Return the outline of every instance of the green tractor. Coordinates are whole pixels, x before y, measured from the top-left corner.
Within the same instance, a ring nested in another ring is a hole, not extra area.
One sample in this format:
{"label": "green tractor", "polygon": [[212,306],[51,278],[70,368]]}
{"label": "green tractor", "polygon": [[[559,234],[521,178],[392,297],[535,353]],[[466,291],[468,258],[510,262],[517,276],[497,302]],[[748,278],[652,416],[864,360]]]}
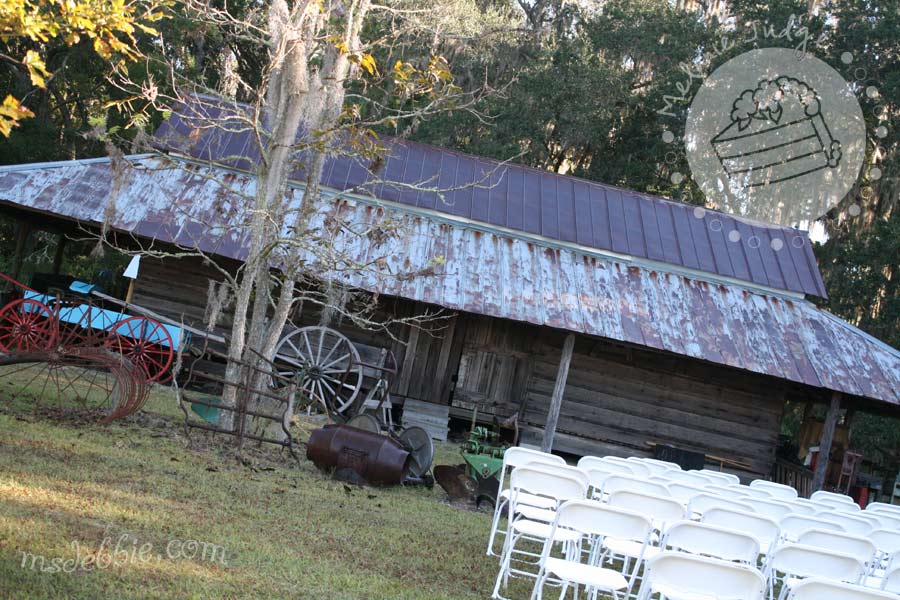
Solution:
{"label": "green tractor", "polygon": [[503,456],[510,443],[506,442],[500,433],[484,426],[476,426],[471,429],[467,440],[461,449],[464,464],[457,467],[445,465],[435,467],[434,472],[435,480],[448,494],[452,500],[461,500],[473,502],[477,508],[483,503],[495,504],[498,496],[500,472],[503,467]]}

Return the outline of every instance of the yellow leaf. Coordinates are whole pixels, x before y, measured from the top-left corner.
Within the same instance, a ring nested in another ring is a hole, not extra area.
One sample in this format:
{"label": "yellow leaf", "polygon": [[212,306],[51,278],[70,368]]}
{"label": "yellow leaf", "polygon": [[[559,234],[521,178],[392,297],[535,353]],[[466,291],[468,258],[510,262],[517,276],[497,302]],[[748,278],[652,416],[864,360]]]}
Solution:
{"label": "yellow leaf", "polygon": [[23,60],[23,64],[26,66],[33,84],[41,88],[45,87],[45,81],[44,77],[49,77],[49,72],[47,71],[43,60],[37,52],[33,50],[28,50]]}
{"label": "yellow leaf", "polygon": [[30,110],[22,106],[17,99],[10,95],[8,95],[0,106],[0,132],[3,136],[8,137],[12,128],[18,125],[20,119],[32,117],[35,115]]}
{"label": "yellow leaf", "polygon": [[373,56],[369,54],[363,54],[360,64],[369,74],[373,76],[377,74],[377,65],[375,60]]}

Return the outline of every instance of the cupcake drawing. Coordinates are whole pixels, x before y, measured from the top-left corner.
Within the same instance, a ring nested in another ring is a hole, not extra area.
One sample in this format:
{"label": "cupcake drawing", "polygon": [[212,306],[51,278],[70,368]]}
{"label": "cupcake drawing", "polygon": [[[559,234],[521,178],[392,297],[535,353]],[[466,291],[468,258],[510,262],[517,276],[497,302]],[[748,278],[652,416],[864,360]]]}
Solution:
{"label": "cupcake drawing", "polygon": [[732,185],[743,189],[767,185],[791,179],[821,170],[836,168],[840,162],[842,154],[840,141],[834,139],[822,113],[819,96],[813,88],[802,81],[784,75],[773,80],[763,79],[755,89],[745,89],[732,104],[731,123],[711,139],[715,152]]}

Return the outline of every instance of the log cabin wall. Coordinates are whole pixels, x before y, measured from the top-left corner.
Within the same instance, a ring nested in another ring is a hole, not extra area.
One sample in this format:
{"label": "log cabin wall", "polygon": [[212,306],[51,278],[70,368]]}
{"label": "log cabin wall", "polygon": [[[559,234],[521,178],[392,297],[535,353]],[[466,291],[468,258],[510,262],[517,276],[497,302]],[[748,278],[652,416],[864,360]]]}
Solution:
{"label": "log cabin wall", "polygon": [[[554,449],[578,454],[601,453],[649,455],[655,442],[706,454],[708,463],[748,477],[767,476],[773,464],[784,403],[784,389],[779,381],[655,352],[616,345],[605,341],[578,336],[562,403]],[[525,400],[524,421],[533,428],[529,437],[539,439],[536,429],[544,426],[561,355],[562,335],[546,334],[536,344]]]}

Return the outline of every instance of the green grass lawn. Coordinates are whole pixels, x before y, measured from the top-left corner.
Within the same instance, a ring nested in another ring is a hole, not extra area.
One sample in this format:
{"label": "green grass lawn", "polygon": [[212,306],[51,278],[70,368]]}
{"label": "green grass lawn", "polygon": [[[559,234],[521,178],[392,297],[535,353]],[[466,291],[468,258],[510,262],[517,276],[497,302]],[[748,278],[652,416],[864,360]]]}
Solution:
{"label": "green grass lawn", "polygon": [[[303,457],[298,463],[275,447],[249,447],[240,463],[229,451],[228,440],[195,431],[186,436],[174,398],[164,387],[156,390],[142,413],[106,427],[97,424],[97,415],[57,406],[36,407],[21,396],[14,399],[0,377],[0,598],[287,598],[456,599],[489,597],[498,562],[483,555],[491,516],[450,506],[440,488],[354,488],[324,476]],[[455,446],[441,445],[436,463],[455,464],[461,462]],[[527,599],[531,586],[516,581],[509,593]],[[44,572],[36,556],[44,556]]]}

